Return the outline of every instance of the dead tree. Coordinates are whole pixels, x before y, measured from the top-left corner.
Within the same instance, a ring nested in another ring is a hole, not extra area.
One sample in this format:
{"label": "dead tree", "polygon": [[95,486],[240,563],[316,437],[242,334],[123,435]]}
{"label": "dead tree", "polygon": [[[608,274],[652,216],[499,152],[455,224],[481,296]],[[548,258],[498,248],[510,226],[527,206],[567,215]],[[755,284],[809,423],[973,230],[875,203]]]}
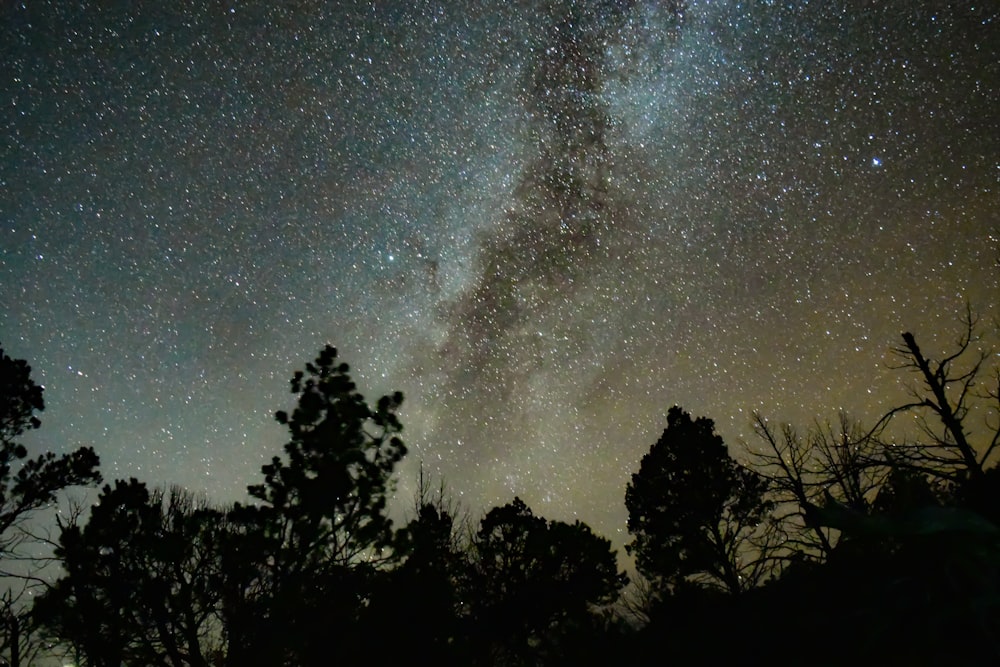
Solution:
{"label": "dead tree", "polygon": [[983,391],[976,391],[985,373],[985,364],[992,354],[980,345],[982,338],[977,328],[978,321],[968,308],[963,321],[963,330],[951,352],[937,360],[927,356],[917,344],[915,336],[908,332],[902,334],[903,345],[893,351],[902,360],[898,368],[908,370],[918,375],[920,383],[911,389],[912,400],[889,411],[879,422],[880,430],[898,415],[905,413],[915,414],[917,425],[924,438],[916,442],[885,442],[885,455],[894,465],[928,477],[935,481],[953,485],[982,480],[989,461],[1000,440],[1000,428],[987,422],[986,426],[992,432],[987,442],[977,445],[972,437],[969,416],[980,398],[1000,403],[1000,382]]}

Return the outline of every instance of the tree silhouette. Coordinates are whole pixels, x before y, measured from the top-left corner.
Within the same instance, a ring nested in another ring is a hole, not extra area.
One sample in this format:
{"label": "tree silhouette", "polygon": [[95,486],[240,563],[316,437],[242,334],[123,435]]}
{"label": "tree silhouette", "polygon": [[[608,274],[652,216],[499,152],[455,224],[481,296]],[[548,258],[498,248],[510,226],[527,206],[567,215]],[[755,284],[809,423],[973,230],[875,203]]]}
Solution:
{"label": "tree silhouette", "polygon": [[292,439],[284,447],[288,462],[276,457],[261,469],[265,476],[264,483],[249,487],[250,495],[264,502],[263,512],[278,519],[272,524],[280,530],[283,544],[304,565],[318,562],[351,565],[363,557],[369,560],[391,544],[391,522],[385,512],[393,471],[407,450],[397,435],[403,429],[395,413],[402,401],[402,393],[381,397],[374,409],[369,407],[350,378],[348,365],[336,362],[337,350],[327,345],[314,362],[307,364],[305,372],[297,371],[291,382],[292,392],[298,395],[298,405],[290,417],[285,411],[276,412],[276,420],[288,427]]}
{"label": "tree silhouette", "polygon": [[[0,557],[3,561],[0,574],[18,580],[22,589],[40,584],[37,571],[46,563],[37,557],[39,540],[32,532],[38,513],[51,507],[61,492],[73,486],[98,484],[101,478],[98,470],[99,458],[92,448],[84,447],[62,455],[47,451],[30,459],[28,449],[18,440],[28,431],[39,428],[41,423],[36,414],[44,410],[43,389],[31,377],[31,368],[25,360],[10,358],[0,345]],[[25,643],[30,627],[30,620],[20,602],[25,596],[15,591],[18,586],[15,582],[2,598],[3,634],[2,646],[9,664],[17,666],[25,655]]]}
{"label": "tree silhouette", "polygon": [[899,368],[915,373],[920,379],[920,385],[911,389],[912,400],[887,412],[878,425],[879,429],[900,413],[914,413],[926,441],[909,443],[887,443],[886,454],[897,467],[905,467],[953,484],[981,483],[992,456],[1000,443],[1000,423],[989,426],[988,440],[977,445],[970,437],[971,430],[967,420],[977,399],[987,399],[996,407],[1000,402],[1000,375],[996,376],[984,394],[976,390],[986,370],[985,365],[993,354],[980,346],[982,337],[971,308],[967,307],[962,331],[952,350],[935,359],[927,356],[917,343],[915,336],[908,332],[902,334],[903,345],[893,350],[901,362]]}
{"label": "tree silhouette", "polygon": [[594,534],[586,524],[549,521],[535,515],[518,497],[509,504],[491,509],[481,522],[472,544],[470,574],[466,583],[472,624],[483,664],[536,664],[540,659],[549,664],[559,662],[558,657],[567,655],[568,644],[572,641],[583,642],[595,625],[594,607],[611,603],[627,582],[626,576],[617,570],[616,558],[609,541]]}
{"label": "tree silhouette", "polygon": [[[999,439],[992,421],[985,441],[967,425],[986,355],[959,367],[975,349],[971,317],[956,353],[934,362],[907,334],[900,352],[924,383],[912,402],[891,411],[869,431],[842,417],[839,426],[817,427],[801,439],[789,425],[776,430],[757,414],[753,423],[766,448],[748,468],[734,461],[710,418],[693,418],[676,405],[667,412],[667,426],[627,485],[629,545],[649,596],[638,617],[647,627],[631,634],[609,612],[626,582],[609,543],[584,524],[545,520],[519,499],[490,510],[466,535],[442,489],[434,496],[421,479],[414,515],[402,530],[394,530],[387,510],[396,466],[405,452],[396,413],[403,397],[394,393],[369,406],[330,346],[290,382],[298,403],[292,413],[275,414],[291,435],[283,454],[262,467],[264,482],[248,488],[254,501],[223,512],[200,505],[181,490],[151,492],[136,479],[105,486],[85,525],[74,519],[62,526],[57,553],[66,570],[26,617],[7,596],[6,649],[10,664],[26,661],[23,639],[36,621],[76,653],[74,663],[88,666],[153,665],[169,667],[305,666],[336,662],[397,664],[413,657],[438,665],[557,665],[673,662],[677,664],[772,664],[772,647],[759,639],[777,627],[785,629],[782,648],[815,664],[996,664],[1000,657],[1000,494],[999,469],[988,464]],[[10,469],[28,456],[16,439],[37,425],[42,396],[25,363],[3,358],[5,398],[0,423],[5,458],[4,501],[44,498],[56,457]],[[896,443],[884,437],[893,415],[921,410],[924,440]],[[7,525],[9,545],[18,545],[31,508]],[[980,397],[1000,405],[1000,391],[990,386]]]}
{"label": "tree silhouette", "polygon": [[235,561],[244,561],[250,553],[260,554],[256,568],[234,561],[233,571],[245,577],[230,582],[226,614],[230,650],[259,665],[265,655],[271,664],[311,664],[326,659],[333,631],[338,639],[338,653],[346,659],[359,639],[358,623],[368,605],[372,579],[393,540],[392,523],[386,511],[394,469],[407,450],[397,435],[402,428],[396,414],[403,395],[384,396],[371,408],[350,378],[348,364],[338,363],[336,349],[327,345],[315,360],[293,376],[290,387],[299,400],[291,415],[281,410],[275,419],[289,429],[290,441],[284,446],[285,458],[276,457],[262,468],[264,483],[249,487],[250,495],[262,504],[236,507],[231,518],[237,526],[226,552]]}
{"label": "tree silhouette", "polygon": [[91,665],[149,664],[176,667],[205,667],[220,638],[218,611],[219,592],[214,585],[219,563],[215,540],[220,524],[220,512],[199,505],[190,494],[180,489],[150,492],[144,484],[133,479],[105,487],[85,526],[71,525],[63,527],[57,552],[67,572],[35,604],[35,614],[56,637],[69,644]]}
{"label": "tree silhouette", "polygon": [[[824,614],[842,625],[840,665],[855,661],[861,653],[876,664],[923,664],[990,665],[1000,660],[1000,565],[1000,529],[980,514],[967,508],[940,504],[927,479],[904,469],[896,469],[869,513],[864,513],[830,499],[824,506],[813,508],[815,522],[839,530],[844,537],[825,565],[811,573],[810,592],[825,600]],[[789,610],[807,602],[793,594],[783,600]],[[801,589],[802,577],[793,583]]]}
{"label": "tree silhouette", "polygon": [[[0,441],[6,447],[13,446],[13,439],[21,436],[25,431],[39,428],[41,423],[34,413],[44,410],[43,389],[31,379],[31,368],[26,361],[9,357],[0,346]],[[19,458],[23,458],[27,452],[23,452]]]}
{"label": "tree silhouette", "polygon": [[426,664],[443,665],[467,664],[468,643],[460,621],[459,611],[461,606],[458,584],[463,568],[465,555],[457,538],[454,518],[439,496],[435,499],[424,498],[415,517],[398,534],[395,550],[406,559],[380,580],[373,602],[373,616],[386,626],[395,628],[396,641],[382,651],[382,657],[388,663],[403,663],[417,655]]}
{"label": "tree silhouette", "polygon": [[637,570],[653,582],[656,589],[664,593],[689,578],[735,594],[755,585],[765,571],[759,559],[742,560],[753,555],[747,552],[757,526],[771,509],[765,497],[767,487],[764,478],[734,461],[721,437],[715,433],[713,420],[702,417],[694,420],[679,407],[675,406],[668,411],[666,430],[642,460],[639,472],[633,475],[626,492],[629,531],[635,539],[626,547],[636,558]]}
{"label": "tree silhouette", "polygon": [[756,412],[753,419],[754,430],[763,445],[763,451],[754,451],[751,456],[751,467],[768,480],[769,495],[775,506],[773,520],[781,535],[781,547],[774,556],[821,561],[828,557],[838,543],[839,531],[813,521],[809,508],[823,504],[830,498],[859,512],[866,512],[890,472],[882,452],[882,445],[874,433],[862,427],[842,413],[836,426],[818,424],[802,436],[788,423],[776,428]]}
{"label": "tree silhouette", "polygon": [[38,428],[41,422],[34,413],[44,411],[43,388],[30,379],[31,368],[26,361],[11,359],[0,346],[0,551],[9,552],[18,538],[11,529],[20,525],[38,510],[46,507],[55,500],[58,493],[71,486],[96,484],[100,481],[99,460],[93,448],[85,447],[61,456],[48,452],[27,460],[28,449],[17,441],[26,431]]}
{"label": "tree silhouette", "polygon": [[[778,516],[787,529],[789,556],[783,575],[756,598],[750,616],[769,620],[747,628],[750,637],[776,625],[787,628],[789,637],[832,638],[835,627],[837,641],[818,664],[857,664],[861,655],[869,664],[996,664],[1000,657],[1000,570],[997,566],[1000,549],[998,468],[989,466],[1000,437],[997,422],[989,420],[1000,395],[994,382],[981,389],[990,353],[981,347],[975,319],[967,309],[958,343],[940,356],[925,354],[912,333],[902,334],[903,345],[893,350],[902,361],[898,368],[912,372],[919,380],[911,390],[911,400],[890,410],[869,430],[841,422],[841,434],[819,432],[801,440],[787,425],[778,433],[757,416],[756,427],[770,450],[756,461],[783,499],[798,507]],[[909,414],[920,431],[899,436],[890,430],[896,416]],[[808,643],[788,643],[791,652],[809,651]],[[804,618],[800,611],[807,606],[817,611]],[[971,418],[982,409],[983,423]]]}

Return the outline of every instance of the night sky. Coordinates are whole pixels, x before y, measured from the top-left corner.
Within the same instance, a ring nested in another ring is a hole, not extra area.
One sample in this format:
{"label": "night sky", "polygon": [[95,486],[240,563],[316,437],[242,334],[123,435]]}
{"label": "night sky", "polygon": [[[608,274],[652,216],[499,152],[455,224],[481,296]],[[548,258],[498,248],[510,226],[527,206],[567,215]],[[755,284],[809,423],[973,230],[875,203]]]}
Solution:
{"label": "night sky", "polygon": [[400,500],[408,504],[419,462],[475,514],[518,495],[545,517],[584,520],[618,544],[625,542],[624,487],[675,405],[712,418],[738,458],[751,445],[751,412],[805,427],[843,411],[868,421],[898,401],[913,378],[889,368],[901,332],[909,329],[932,355],[958,336],[966,301],[989,323],[1000,314],[1000,12],[992,2],[691,2],[680,12],[667,1],[548,0],[537,2],[81,2],[32,0],[0,7],[0,341],[9,355],[28,360],[46,391],[43,424],[27,444],[57,451],[94,445],[107,479],[133,476],[154,484],[178,483],[224,502],[239,499],[286,440],[272,413],[293,406],[287,380],[328,342],[337,346],[369,400],[398,388],[407,396],[402,414],[410,454],[400,473]]}

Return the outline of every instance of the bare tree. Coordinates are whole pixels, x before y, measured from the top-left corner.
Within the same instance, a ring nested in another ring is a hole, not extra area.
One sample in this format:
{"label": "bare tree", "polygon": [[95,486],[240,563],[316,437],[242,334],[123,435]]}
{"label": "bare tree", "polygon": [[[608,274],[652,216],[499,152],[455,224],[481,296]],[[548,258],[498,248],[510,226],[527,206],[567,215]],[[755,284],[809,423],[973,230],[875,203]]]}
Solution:
{"label": "bare tree", "polygon": [[884,415],[877,426],[880,430],[897,416],[906,413],[915,415],[918,428],[925,439],[915,442],[885,442],[885,456],[895,465],[946,483],[960,484],[966,481],[981,482],[991,457],[1000,443],[1000,424],[983,421],[988,430],[986,440],[976,444],[970,425],[970,414],[977,408],[1000,405],[1000,377],[994,369],[992,386],[980,390],[979,384],[987,373],[985,366],[992,353],[981,344],[983,337],[979,330],[978,319],[967,305],[962,330],[951,351],[936,359],[927,356],[917,343],[914,335],[908,332],[902,333],[903,345],[893,350],[901,362],[897,367],[914,373],[919,377],[919,384],[911,388],[911,401],[892,409]]}
{"label": "bare tree", "polygon": [[755,413],[753,425],[755,433],[763,444],[763,450],[751,451],[753,468],[769,480],[771,496],[776,508],[771,520],[784,538],[779,552],[772,553],[771,557],[779,560],[792,554],[816,560],[824,560],[837,544],[837,532],[814,521],[812,509],[832,501],[860,512],[867,511],[889,472],[875,432],[865,430],[842,412],[836,425],[816,423],[806,435],[802,437],[792,425],[772,426],[760,413]]}

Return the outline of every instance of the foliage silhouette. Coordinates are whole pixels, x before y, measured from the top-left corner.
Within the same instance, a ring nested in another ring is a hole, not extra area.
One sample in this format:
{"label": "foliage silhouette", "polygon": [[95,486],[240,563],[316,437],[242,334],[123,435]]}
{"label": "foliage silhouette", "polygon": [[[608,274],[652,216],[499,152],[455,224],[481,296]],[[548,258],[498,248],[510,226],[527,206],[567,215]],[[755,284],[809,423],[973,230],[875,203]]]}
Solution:
{"label": "foliage silhouette", "polygon": [[176,667],[207,667],[209,657],[218,649],[218,592],[213,584],[219,563],[215,541],[220,521],[220,512],[201,506],[190,494],[180,489],[150,492],[144,484],[134,479],[105,486],[85,526],[68,525],[63,528],[57,553],[67,572],[35,604],[35,615],[90,665],[161,664]]}
{"label": "foliage silhouette", "polygon": [[654,584],[655,588],[663,593],[689,579],[736,594],[757,584],[763,571],[762,562],[741,562],[759,523],[764,520],[771,507],[766,497],[767,487],[765,478],[733,461],[721,437],[715,434],[713,421],[703,417],[695,419],[675,405],[667,414],[667,429],[642,459],[639,472],[634,474],[627,488],[625,500],[629,515],[627,528],[634,538],[626,549],[636,557],[636,569]]}
{"label": "foliage silhouette", "polygon": [[383,650],[383,658],[389,663],[404,663],[415,655],[428,664],[441,665],[463,665],[469,662],[468,647],[460,613],[462,605],[458,586],[464,567],[465,554],[455,532],[455,520],[440,498],[426,500],[419,506],[417,516],[398,532],[395,550],[404,560],[380,580],[372,602],[372,617],[380,619],[381,623],[394,629],[397,641]]}
{"label": "foliage silhouette", "polygon": [[391,521],[384,512],[395,466],[407,452],[397,435],[402,427],[395,413],[402,401],[402,393],[381,397],[374,409],[368,406],[350,378],[348,364],[336,363],[337,349],[327,345],[314,362],[307,364],[305,372],[297,371],[291,382],[292,392],[298,395],[298,405],[290,417],[285,411],[276,412],[276,420],[288,427],[292,439],[285,446],[286,462],[277,457],[262,468],[264,483],[249,487],[250,496],[263,501],[263,514],[279,519],[271,524],[282,532],[283,546],[308,559],[342,565],[352,565],[362,558],[376,556],[392,542]]}
{"label": "foliage silhouette", "polygon": [[[224,608],[230,653],[246,664],[318,664],[327,656],[332,635],[337,640],[339,655],[360,657],[364,649],[360,622],[370,605],[370,592],[393,541],[392,523],[386,510],[394,469],[407,450],[397,434],[403,429],[395,413],[402,401],[401,393],[381,397],[373,408],[368,405],[350,377],[348,365],[337,361],[337,349],[327,345],[313,362],[293,375],[291,389],[299,401],[291,415],[281,410],[275,420],[287,426],[291,438],[284,448],[286,458],[275,457],[263,467],[264,481],[248,490],[261,504],[236,506],[230,517],[236,529],[228,536],[222,568],[232,576],[225,584]],[[251,565],[246,562],[248,554],[261,554]]]}
{"label": "foliage silhouette", "polygon": [[86,446],[62,455],[46,451],[30,459],[28,448],[19,440],[25,433],[40,427],[41,422],[36,413],[44,410],[43,388],[32,380],[31,368],[25,360],[10,358],[0,345],[0,560],[0,574],[15,580],[0,599],[0,615],[3,619],[1,648],[9,665],[18,665],[26,655],[33,622],[21,603],[27,590],[39,585],[44,581],[37,575],[47,562],[39,556],[40,539],[31,532],[39,513],[49,509],[69,487],[95,485],[101,481],[98,456],[92,448]]}
{"label": "foliage silhouette", "polygon": [[[814,549],[818,541],[797,540],[787,555],[783,576],[746,597],[747,618],[767,620],[741,624],[744,647],[773,627],[785,627],[786,649],[793,655],[809,655],[810,664],[992,665],[1000,661],[1000,533],[997,527],[997,468],[989,466],[1000,435],[1000,424],[988,421],[974,429],[969,421],[978,408],[996,406],[999,392],[995,383],[981,389],[988,352],[980,348],[974,318],[967,312],[957,344],[938,358],[926,354],[908,332],[896,352],[903,360],[900,368],[917,374],[921,384],[912,389],[912,400],[891,410],[869,430],[841,427],[841,437],[814,436],[802,442],[787,425],[778,434],[758,416],[756,425],[771,451],[758,461],[786,500],[799,508],[781,519],[830,538],[825,549]],[[902,413],[915,413],[921,435],[894,440],[888,426]],[[750,665],[770,663],[765,653],[744,651],[739,658]],[[821,654],[810,644],[834,637]],[[694,643],[706,638],[686,626]]]}
{"label": "foliage silhouette", "polygon": [[596,536],[586,524],[549,521],[535,515],[518,497],[509,504],[491,509],[482,520],[470,548],[471,568],[466,582],[471,621],[478,633],[479,661],[483,664],[557,664],[568,643],[583,641],[596,624],[595,607],[611,603],[627,582],[626,574],[618,572],[615,554],[608,540]]}
{"label": "foliage silhouette", "polygon": [[[934,360],[907,334],[900,352],[924,383],[911,402],[893,409],[870,430],[841,417],[839,426],[817,426],[802,439],[790,426],[774,428],[759,414],[753,423],[765,447],[748,468],[734,461],[711,421],[671,407],[664,432],[642,460],[626,489],[630,551],[649,594],[636,629],[622,622],[614,610],[626,581],[609,542],[582,525],[539,518],[520,498],[491,510],[465,535],[442,490],[434,497],[421,481],[414,517],[397,531],[387,515],[395,468],[403,455],[398,393],[369,406],[330,346],[291,380],[297,408],[275,415],[291,434],[284,453],[263,467],[263,482],[248,488],[253,501],[224,512],[194,505],[186,494],[151,492],[135,480],[106,487],[86,524],[65,524],[58,551],[67,573],[36,603],[35,617],[78,654],[80,665],[242,666],[246,665],[395,664],[414,658],[439,665],[774,664],[776,642],[789,660],[833,667],[850,664],[987,665],[1000,663],[1000,474],[988,457],[1000,439],[994,424],[984,438],[967,424],[977,395],[971,390],[989,358],[976,349],[970,317],[956,351]],[[10,443],[30,428],[41,402],[21,364],[21,402],[5,403],[4,440]],[[923,438],[895,442],[887,437],[892,417],[906,411],[924,412]],[[982,398],[1000,405],[1000,388],[990,386]],[[18,460],[17,444],[5,450]]]}
{"label": "foliage silhouette", "polygon": [[34,413],[44,411],[43,388],[30,379],[31,367],[23,360],[11,359],[0,346],[0,550],[11,551],[16,538],[10,531],[38,510],[46,507],[55,500],[58,493],[72,486],[96,484],[100,482],[99,459],[92,448],[83,447],[62,456],[47,452],[28,460],[28,449],[16,440],[27,431],[38,428],[41,422]]}

